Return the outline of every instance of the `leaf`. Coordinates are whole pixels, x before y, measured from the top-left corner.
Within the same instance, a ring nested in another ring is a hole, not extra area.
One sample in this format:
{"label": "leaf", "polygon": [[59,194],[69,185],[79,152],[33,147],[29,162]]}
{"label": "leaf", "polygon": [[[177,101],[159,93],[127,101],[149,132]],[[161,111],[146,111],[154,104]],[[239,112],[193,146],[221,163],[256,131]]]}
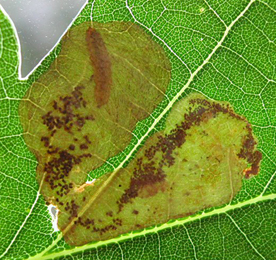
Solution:
{"label": "leaf", "polygon": [[[88,171],[97,168],[109,158],[122,150],[131,141],[131,133],[134,129],[136,123],[150,114],[163,97],[170,78],[170,63],[161,47],[148,36],[141,28],[134,24],[117,22],[102,24],[93,23],[93,28],[89,22],[72,28],[64,37],[61,43],[62,49],[58,57],[52,64],[49,70],[33,84],[26,94],[19,106],[19,116],[23,126],[24,138],[30,150],[35,154],[38,161],[37,174],[41,192],[48,204],[54,204],[58,206],[59,225],[63,231],[69,223],[74,223],[79,211],[84,210],[87,206],[86,196],[83,191],[89,185],[85,184]],[[145,49],[150,53],[144,57]]]}
{"label": "leaf", "polygon": [[[193,91],[202,93],[210,99],[230,102],[235,112],[246,117],[252,126],[253,132],[258,140],[258,148],[263,154],[259,175],[243,181],[242,189],[231,202],[221,206],[207,209],[193,215],[140,231],[134,232],[106,241],[88,244],[80,247],[72,247],[65,243],[61,234],[53,231],[50,217],[36,181],[36,157],[27,149],[18,113],[19,104],[32,84],[39,78],[43,76],[61,49],[59,44],[26,81],[18,78],[18,43],[6,13],[1,13],[1,58],[0,62],[1,80],[1,119],[0,123],[1,131],[1,229],[2,239],[0,256],[4,259],[56,259],[60,258],[89,259],[155,259],[159,258],[172,259],[178,257],[186,259],[273,259],[275,254],[275,189],[275,106],[275,19],[276,7],[274,2],[252,1],[227,2],[223,4],[209,1],[192,2],[146,1],[95,1],[88,3],[74,23],[75,25],[91,20],[91,14],[95,22],[131,21],[139,25],[155,40],[162,45],[170,59],[172,72],[172,78],[166,92],[166,97],[147,119],[139,122],[133,132],[135,136],[123,152],[109,159],[107,163],[92,172],[89,178],[97,177],[126,165],[140,146],[156,131],[161,130],[169,111],[177,106],[176,102]],[[145,148],[141,147],[136,156]]]}
{"label": "leaf", "polygon": [[[66,242],[72,245],[82,245],[92,241],[106,240],[127,232],[138,230],[178,218],[190,215],[205,208],[217,206],[230,202],[240,189],[242,185],[243,171],[248,178],[248,173],[257,174],[261,155],[259,151],[253,152],[255,143],[250,125],[228,106],[209,101],[199,95],[192,95],[180,101],[171,111],[166,121],[166,127],[149,138],[127,167],[102,176],[95,181],[95,185],[83,187],[81,191],[69,192],[65,198],[58,196],[58,206],[60,210],[58,224],[64,236]],[[251,166],[247,171],[247,163]],[[186,154],[191,149],[192,153]],[[67,205],[64,210],[63,204]]]}
{"label": "leaf", "polygon": [[[254,150],[255,143],[250,125],[227,106],[209,102],[205,98],[194,96],[191,100],[183,99],[170,113],[164,130],[151,137],[130,165],[122,170],[113,172],[96,180],[95,188],[85,182],[88,170],[96,168],[110,157],[121,151],[116,147],[124,147],[129,143],[132,131],[137,121],[150,113],[164,94],[170,76],[169,63],[163,50],[139,27],[130,23],[113,22],[104,24],[92,23],[84,23],[69,30],[61,42],[62,50],[47,72],[35,82],[27,92],[19,106],[19,117],[23,126],[24,140],[38,160],[37,177],[41,192],[48,204],[54,204],[58,211],[58,225],[69,245],[81,245],[89,242],[110,239],[124,233],[163,223],[173,219],[192,214],[207,207],[216,206],[229,202],[240,189],[243,170],[247,176],[258,173],[261,152]],[[194,151],[189,157],[186,153],[190,149]],[[247,163],[251,167],[246,171]],[[145,58],[145,50],[149,53]]]}
{"label": "leaf", "polygon": [[[117,154],[130,142],[134,128],[138,121],[147,117],[162,99],[170,78],[170,64],[163,50],[139,27],[130,23],[118,23],[94,24],[92,28],[90,23],[84,23],[71,29],[64,37],[62,41],[62,49],[58,57],[47,72],[34,83],[20,103],[19,114],[25,134],[24,138],[31,151],[36,155],[39,164],[37,169],[39,182],[43,182],[41,190],[47,201],[51,202],[53,196],[75,196],[69,194],[70,190],[78,190],[87,178],[87,172],[96,168],[103,164],[108,158]],[[150,53],[145,59],[143,55],[146,48]]]}

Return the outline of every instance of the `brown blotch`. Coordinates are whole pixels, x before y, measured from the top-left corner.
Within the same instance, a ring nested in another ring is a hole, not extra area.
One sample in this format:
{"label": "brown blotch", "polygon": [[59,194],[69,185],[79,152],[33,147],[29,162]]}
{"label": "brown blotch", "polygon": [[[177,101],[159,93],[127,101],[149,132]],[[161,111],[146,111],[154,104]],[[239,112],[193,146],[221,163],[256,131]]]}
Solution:
{"label": "brown blotch", "polygon": [[49,138],[50,137],[44,137],[46,136],[42,137],[41,136],[41,141],[44,142],[44,146],[47,147],[48,147],[50,143]]}
{"label": "brown blotch", "polygon": [[[174,215],[174,219],[183,218],[194,214],[197,212],[186,212],[188,213]],[[208,208],[207,206],[206,208]]]}
{"label": "brown blotch", "polygon": [[106,215],[110,217],[114,216],[113,215],[113,212],[112,211],[108,211],[107,213],[106,211]]}
{"label": "brown blotch", "polygon": [[74,149],[75,151],[75,145],[71,144],[69,147],[69,149],[73,151]]}
{"label": "brown blotch", "polygon": [[[152,146],[145,151],[145,156],[149,162],[145,163],[143,161],[143,157],[138,158],[136,166],[134,169],[133,176],[130,181],[129,188],[124,191],[124,193],[117,203],[119,206],[119,211],[121,211],[124,203],[131,203],[135,197],[147,198],[156,194],[160,191],[164,192],[167,188],[165,180],[165,175],[163,171],[163,166],[170,167],[176,162],[172,152],[177,148],[181,147],[185,141],[187,133],[186,132],[193,126],[198,126],[202,122],[206,122],[211,119],[216,117],[220,113],[227,114],[231,117],[248,122],[243,117],[236,114],[234,112],[229,105],[226,106],[203,99],[198,98],[190,100],[190,104],[193,105],[197,104],[199,106],[193,110],[190,107],[190,112],[184,115],[185,120],[168,134],[164,136],[159,135],[156,144]],[[243,147],[238,155],[241,158],[247,159],[251,166],[250,168],[244,171],[244,173],[247,178],[251,175],[256,175],[259,170],[259,165],[262,155],[259,151],[254,151],[256,143],[252,134],[252,129],[249,123],[247,123],[248,134],[243,142]],[[154,158],[157,152],[161,152],[162,158],[160,162],[156,166]]]}
{"label": "brown blotch", "polygon": [[132,213],[136,215],[140,214],[139,213],[139,211],[135,210],[133,210]]}
{"label": "brown blotch", "polygon": [[[207,107],[208,111],[204,116],[203,114],[203,121],[209,120],[210,118],[215,117],[216,117],[217,113],[221,112],[225,114],[227,113],[232,117],[237,119],[242,120],[247,122],[246,128],[248,132],[247,136],[245,137],[243,141],[241,150],[238,155],[239,158],[242,158],[247,160],[247,162],[251,164],[250,168],[244,170],[244,174],[247,179],[253,175],[257,175],[259,171],[259,168],[260,162],[262,158],[262,154],[260,151],[256,151],[255,148],[256,144],[257,144],[253,136],[251,125],[241,116],[234,113],[234,111],[228,106],[224,107],[217,103],[210,103],[209,101],[201,99],[193,99],[195,100],[191,100],[191,104],[201,104]],[[220,160],[216,158],[219,162],[221,161]]]}
{"label": "brown blotch", "polygon": [[160,186],[156,184],[160,183],[165,184],[165,178],[166,176],[161,168],[157,168],[154,166],[154,162],[147,163],[143,164],[142,158],[137,159],[137,166],[134,170],[133,176],[131,179],[130,183],[130,187],[124,191],[124,193],[121,197],[117,203],[118,203],[119,207],[119,211],[121,211],[123,207],[123,204],[129,203],[134,198],[139,196],[139,192],[146,188],[146,190],[152,189],[155,190],[154,194],[148,194],[148,196],[152,196],[156,194],[159,190],[158,186],[159,187],[162,187],[162,185]]}
{"label": "brown blotch", "polygon": [[249,123],[248,122],[246,127],[248,132],[247,136],[245,136],[243,140],[242,147],[238,155],[239,158],[242,158],[247,160],[247,162],[251,164],[251,168],[250,166],[249,168],[244,170],[243,172],[246,178],[248,178],[254,175],[258,175],[260,162],[262,158],[262,154],[260,151],[256,151],[255,148],[256,144],[257,144],[254,138],[252,131],[252,129]]}
{"label": "brown blotch", "polygon": [[118,226],[122,226],[122,220],[118,218],[114,219],[113,218],[113,223]]}
{"label": "brown blotch", "polygon": [[81,150],[88,149],[88,148],[87,144],[81,144],[80,147]]}
{"label": "brown blotch", "polygon": [[104,105],[107,104],[110,96],[112,81],[112,74],[110,57],[104,42],[99,32],[98,32],[93,28],[90,27],[86,33],[86,39],[88,50],[90,54],[90,58],[94,71],[93,79],[95,82],[95,87],[94,92],[95,96],[95,100],[99,108]]}
{"label": "brown blotch", "polygon": [[104,232],[105,233],[112,230],[116,230],[118,228],[114,225],[107,225],[106,227],[102,228],[93,227],[92,233],[93,232],[98,232],[101,236]]}

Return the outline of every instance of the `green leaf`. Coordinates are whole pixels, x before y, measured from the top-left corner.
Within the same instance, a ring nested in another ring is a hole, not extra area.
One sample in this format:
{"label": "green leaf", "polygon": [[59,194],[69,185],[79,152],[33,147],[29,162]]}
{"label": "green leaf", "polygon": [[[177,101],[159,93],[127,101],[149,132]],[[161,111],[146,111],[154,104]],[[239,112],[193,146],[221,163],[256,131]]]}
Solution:
{"label": "green leaf", "polygon": [[52,221],[36,178],[37,161],[35,156],[28,148],[25,142],[26,133],[21,125],[18,110],[21,103],[32,84],[45,75],[54,60],[60,52],[61,44],[56,47],[27,79],[18,78],[19,58],[16,33],[6,13],[2,10],[0,17],[0,74],[1,78],[0,99],[0,126],[1,230],[0,256],[4,259],[194,259],[274,259],[276,251],[275,237],[276,233],[276,181],[276,148],[275,142],[276,112],[275,86],[276,76],[276,49],[275,45],[276,1],[228,1],[223,3],[215,1],[99,1],[95,0],[88,3],[74,22],[74,26],[92,20],[96,22],[129,21],[137,24],[163,48],[170,60],[172,77],[166,92],[166,97],[152,113],[149,117],[139,122],[133,132],[137,139],[133,138],[123,151],[109,159],[104,165],[90,173],[88,180],[126,166],[135,155],[138,148],[142,151],[146,139],[156,131],[161,129],[170,110],[176,107],[180,99],[192,92],[198,92],[212,100],[229,102],[237,114],[245,116],[252,126],[253,132],[258,141],[258,149],[263,155],[259,174],[249,179],[243,179],[241,190],[230,203],[200,211],[193,215],[142,230],[133,232],[108,240],[72,247],[64,241],[61,233],[53,230]]}

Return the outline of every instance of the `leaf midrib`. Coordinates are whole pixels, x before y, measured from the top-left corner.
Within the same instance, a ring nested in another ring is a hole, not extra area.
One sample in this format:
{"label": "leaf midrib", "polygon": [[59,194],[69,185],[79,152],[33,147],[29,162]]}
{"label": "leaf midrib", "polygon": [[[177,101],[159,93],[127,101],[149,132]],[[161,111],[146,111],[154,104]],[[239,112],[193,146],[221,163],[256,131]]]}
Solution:
{"label": "leaf midrib", "polygon": [[[204,218],[210,217],[215,215],[224,214],[232,210],[239,209],[243,207],[248,206],[262,202],[276,199],[276,194],[270,194],[264,196],[260,195],[252,199],[243,202],[239,202],[236,204],[228,204],[221,208],[217,208],[211,211],[207,212],[203,211],[202,213],[184,218],[175,220],[171,222],[160,225],[153,227],[147,228],[141,231],[133,232],[126,235],[122,235],[116,238],[111,239],[106,241],[100,241],[95,243],[73,248],[55,253],[50,254],[43,256],[45,253],[45,251],[41,254],[28,258],[28,260],[41,260],[52,259],[66,255],[73,254],[86,250],[96,248],[104,245],[106,246],[113,243],[118,243],[122,241],[128,240],[140,236],[145,236],[151,233],[156,233],[162,230],[170,228],[170,229],[177,226],[183,225],[190,222],[200,220]],[[59,237],[62,238],[62,236],[60,233]]]}

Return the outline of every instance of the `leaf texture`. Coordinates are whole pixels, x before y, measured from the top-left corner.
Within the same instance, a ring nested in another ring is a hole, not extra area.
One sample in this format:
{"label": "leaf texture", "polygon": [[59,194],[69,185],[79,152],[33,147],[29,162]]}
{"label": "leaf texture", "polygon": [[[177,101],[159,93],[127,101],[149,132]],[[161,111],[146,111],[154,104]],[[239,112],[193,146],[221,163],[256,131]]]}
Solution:
{"label": "leaf texture", "polygon": [[185,259],[275,259],[275,221],[276,217],[275,148],[276,103],[275,82],[276,49],[275,44],[276,1],[228,1],[223,4],[215,1],[104,1],[89,1],[75,21],[74,25],[90,21],[103,22],[123,21],[135,23],[163,47],[171,62],[171,80],[164,98],[150,116],[138,123],[132,131],[133,138],[120,154],[116,154],[100,167],[89,173],[88,180],[98,177],[127,165],[136,154],[138,148],[143,146],[147,138],[164,127],[165,118],[181,98],[185,97],[191,92],[198,92],[212,100],[229,102],[236,113],[245,116],[251,125],[258,142],[258,149],[263,155],[259,175],[242,181],[241,191],[235,196],[231,202],[219,207],[208,208],[193,215],[140,231],[136,231],[110,240],[73,247],[67,244],[60,233],[53,230],[50,216],[36,178],[37,161],[26,145],[18,111],[20,103],[33,83],[44,75],[60,52],[60,44],[46,57],[38,68],[26,79],[18,78],[19,57],[18,52],[18,44],[14,29],[6,13],[2,10],[0,18],[1,29],[0,48],[1,99],[0,110],[1,118],[0,122],[1,210],[1,237],[0,256],[4,259],[172,259],[180,258]]}

